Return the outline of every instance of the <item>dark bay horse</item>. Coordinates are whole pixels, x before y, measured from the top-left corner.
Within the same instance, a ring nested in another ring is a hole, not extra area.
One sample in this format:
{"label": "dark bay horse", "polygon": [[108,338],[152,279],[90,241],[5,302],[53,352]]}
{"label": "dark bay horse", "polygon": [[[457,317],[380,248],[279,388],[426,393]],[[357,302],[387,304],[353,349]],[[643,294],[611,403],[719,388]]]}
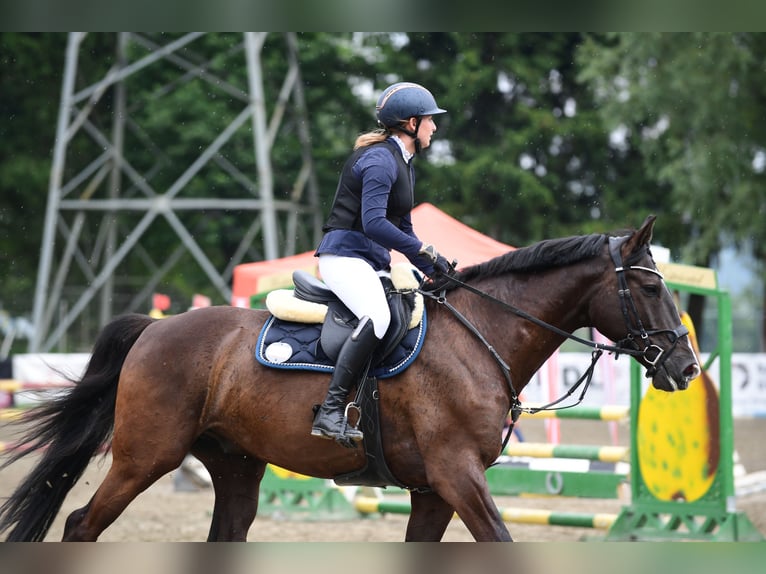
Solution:
{"label": "dark bay horse", "polygon": [[[142,315],[119,316],[98,335],[87,371],[72,391],[28,412],[21,421],[31,448],[12,454],[6,465],[39,448],[45,448],[36,466],[0,508],[0,531],[13,541],[42,541],[65,498],[95,455],[111,442],[112,463],[105,478],[87,505],[68,515],[63,540],[95,540],[137,496],[165,474],[177,468],[189,451],[202,461],[211,474],[216,495],[208,541],[245,540],[257,512],[259,485],[268,462],[313,477],[333,478],[364,466],[365,452],[311,436],[312,405],[322,402],[330,379],[327,374],[269,369],[254,360],[254,347],[268,312],[222,306],[192,311],[156,321]],[[640,229],[619,236],[592,235],[546,240],[463,270],[456,276],[463,284],[446,291],[446,298],[478,331],[507,366],[508,379],[486,345],[437,300],[426,299],[429,330],[420,355],[407,370],[380,383],[381,433],[388,467],[399,482],[411,487],[411,513],[405,535],[406,541],[439,541],[456,511],[477,542],[512,540],[491,496],[484,472],[500,453],[502,429],[514,397],[572,331],[592,325],[635,356],[647,369],[656,388],[667,391],[683,389],[701,372],[671,296],[655,266],[649,248],[655,218],[649,217]],[[549,325],[553,330],[507,310],[510,304]]]}

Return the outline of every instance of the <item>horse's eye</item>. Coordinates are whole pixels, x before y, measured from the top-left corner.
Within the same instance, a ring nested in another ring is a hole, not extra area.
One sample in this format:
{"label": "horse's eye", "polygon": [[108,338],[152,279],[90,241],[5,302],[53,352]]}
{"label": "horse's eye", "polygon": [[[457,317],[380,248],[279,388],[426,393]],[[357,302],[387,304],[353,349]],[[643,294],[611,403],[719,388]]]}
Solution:
{"label": "horse's eye", "polygon": [[656,285],[651,284],[641,285],[641,292],[648,297],[658,297],[660,294],[660,288]]}

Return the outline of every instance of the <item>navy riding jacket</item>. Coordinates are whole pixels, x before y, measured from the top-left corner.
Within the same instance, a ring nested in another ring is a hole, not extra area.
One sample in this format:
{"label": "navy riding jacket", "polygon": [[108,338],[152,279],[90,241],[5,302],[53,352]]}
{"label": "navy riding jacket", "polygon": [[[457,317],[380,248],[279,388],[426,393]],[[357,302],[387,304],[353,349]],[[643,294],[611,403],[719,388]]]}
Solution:
{"label": "navy riding jacket", "polygon": [[414,205],[414,189],[415,175],[411,162],[406,162],[397,143],[390,138],[383,142],[356,150],[347,161],[343,168],[329,217],[323,229],[325,234],[316,251],[316,256],[324,253],[363,258],[377,271],[390,269],[391,249],[401,252],[421,271],[427,276],[434,273],[433,265],[427,258],[418,254],[422,244],[414,232],[410,213]]}

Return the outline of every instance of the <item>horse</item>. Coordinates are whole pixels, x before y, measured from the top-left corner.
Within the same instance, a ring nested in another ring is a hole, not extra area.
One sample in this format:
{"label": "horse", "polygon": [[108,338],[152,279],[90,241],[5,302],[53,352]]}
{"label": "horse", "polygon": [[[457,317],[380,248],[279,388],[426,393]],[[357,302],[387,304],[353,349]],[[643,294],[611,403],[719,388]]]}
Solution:
{"label": "horse", "polygon": [[[43,541],[66,496],[93,458],[111,444],[111,467],[87,504],[67,516],[62,541],[95,541],[138,495],[192,454],[210,471],[215,499],[207,541],[245,541],[257,513],[260,482],[269,463],[303,475],[331,479],[365,466],[364,448],[349,448],[310,435],[314,406],[323,400],[330,380],[326,373],[278,370],[264,366],[253,359],[258,334],[270,315],[267,311],[216,305],[157,320],[138,314],[119,315],[99,333],[84,375],[70,391],[32,409],[17,423],[25,426],[27,449],[12,454],[4,466],[43,448],[38,462],[0,509],[0,529],[10,541]],[[408,489],[411,506],[404,541],[440,541],[455,512],[476,541],[513,541],[491,495],[484,471],[501,455],[503,427],[522,390],[549,356],[578,328],[593,327],[617,343],[611,350],[630,354],[643,365],[655,388],[670,392],[684,389],[701,371],[673,299],[653,261],[650,246],[655,217],[650,215],[638,230],[547,239],[460,270],[437,292],[423,288],[429,330],[419,354],[407,369],[379,384],[380,433],[386,462],[394,478]]]}

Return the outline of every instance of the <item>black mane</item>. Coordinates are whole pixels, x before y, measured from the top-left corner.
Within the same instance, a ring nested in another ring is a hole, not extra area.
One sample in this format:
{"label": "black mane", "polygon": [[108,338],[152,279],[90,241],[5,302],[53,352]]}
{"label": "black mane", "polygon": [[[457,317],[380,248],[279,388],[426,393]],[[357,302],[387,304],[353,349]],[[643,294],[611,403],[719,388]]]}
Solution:
{"label": "black mane", "polygon": [[595,257],[601,250],[607,238],[605,234],[593,234],[589,235],[544,240],[509,252],[482,263],[468,267],[458,274],[458,278],[462,281],[496,276],[509,272],[534,272],[564,266]]}

